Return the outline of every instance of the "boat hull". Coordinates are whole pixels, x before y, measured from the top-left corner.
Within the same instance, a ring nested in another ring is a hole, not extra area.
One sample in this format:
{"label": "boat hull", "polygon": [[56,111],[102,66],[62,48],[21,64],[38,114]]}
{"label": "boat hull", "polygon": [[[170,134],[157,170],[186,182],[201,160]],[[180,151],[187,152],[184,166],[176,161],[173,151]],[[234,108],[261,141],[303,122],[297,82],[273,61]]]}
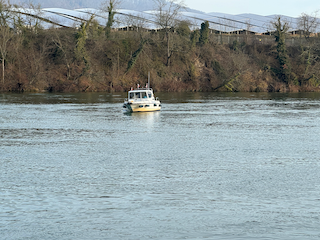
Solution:
{"label": "boat hull", "polygon": [[131,103],[124,103],[123,108],[124,106],[125,111],[130,112],[148,112],[159,111],[161,110],[161,106],[160,102],[158,103],[137,103],[139,104]]}

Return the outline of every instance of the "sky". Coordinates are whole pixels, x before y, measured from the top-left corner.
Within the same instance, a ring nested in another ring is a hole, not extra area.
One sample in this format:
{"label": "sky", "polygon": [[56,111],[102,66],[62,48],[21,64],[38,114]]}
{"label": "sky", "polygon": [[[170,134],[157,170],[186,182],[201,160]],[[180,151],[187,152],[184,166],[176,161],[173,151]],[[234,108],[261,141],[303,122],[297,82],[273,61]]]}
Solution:
{"label": "sky", "polygon": [[190,8],[202,11],[206,13],[215,12],[230,14],[234,14],[249,13],[261,15],[265,16],[270,15],[284,15],[292,17],[299,17],[303,13],[314,15],[317,10],[319,10],[317,14],[318,18],[320,16],[320,0],[184,0],[185,5]]}

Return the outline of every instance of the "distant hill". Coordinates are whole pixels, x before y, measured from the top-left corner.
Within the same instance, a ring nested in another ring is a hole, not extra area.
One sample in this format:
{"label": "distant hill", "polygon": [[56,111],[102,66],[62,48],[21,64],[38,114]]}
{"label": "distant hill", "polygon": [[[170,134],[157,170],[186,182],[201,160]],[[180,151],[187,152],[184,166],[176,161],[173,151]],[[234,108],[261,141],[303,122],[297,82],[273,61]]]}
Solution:
{"label": "distant hill", "polygon": [[[58,8],[71,9],[71,10],[79,8],[91,8],[100,9],[103,2],[106,2],[106,0],[32,0],[31,2],[35,5],[40,5],[41,8]],[[152,10],[156,9],[155,1],[151,0],[120,0],[121,2],[120,8],[133,10],[140,11]],[[26,4],[31,1],[29,0],[11,0],[10,3],[13,4]],[[196,12],[200,13],[201,11],[196,10],[188,8],[186,9],[191,12]]]}
{"label": "distant hill", "polygon": [[[63,0],[32,0],[33,4],[36,5],[40,4],[41,8],[63,8],[67,9],[86,8],[94,8],[98,9],[102,6],[101,5],[105,0],[67,0],[69,1]],[[121,5],[120,7],[122,8],[141,11],[150,10],[154,9],[154,1],[152,0],[123,0],[121,1]],[[31,1],[29,0],[11,0],[10,2],[13,4],[25,4]]]}

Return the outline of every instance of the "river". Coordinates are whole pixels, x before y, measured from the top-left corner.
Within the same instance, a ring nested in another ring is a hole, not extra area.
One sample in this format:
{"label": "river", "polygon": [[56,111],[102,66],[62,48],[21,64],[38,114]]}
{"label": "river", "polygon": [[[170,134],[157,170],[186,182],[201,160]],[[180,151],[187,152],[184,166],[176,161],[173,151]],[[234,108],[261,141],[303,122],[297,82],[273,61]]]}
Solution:
{"label": "river", "polygon": [[320,239],[320,233],[320,120],[320,94],[214,93],[155,93],[162,101],[161,112],[126,114],[122,113],[122,103],[125,97],[124,93],[44,94],[0,94],[0,239],[63,239],[126,239],[131,240],[164,239]]}

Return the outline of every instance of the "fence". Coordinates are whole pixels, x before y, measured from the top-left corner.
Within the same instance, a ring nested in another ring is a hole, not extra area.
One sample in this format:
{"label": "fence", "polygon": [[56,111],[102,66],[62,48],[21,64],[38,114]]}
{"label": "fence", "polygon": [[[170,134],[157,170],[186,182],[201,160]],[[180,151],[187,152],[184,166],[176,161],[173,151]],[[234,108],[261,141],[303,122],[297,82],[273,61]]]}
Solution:
{"label": "fence", "polygon": [[[209,38],[209,41],[214,43],[223,44],[231,44],[236,41],[240,43],[244,42],[244,43],[252,45],[253,44],[260,44],[271,45],[275,43],[275,37],[270,35],[244,35],[234,34],[230,35],[226,34],[211,34]],[[310,44],[310,42],[319,42],[320,44],[320,38],[318,37],[311,37],[308,39],[303,36],[288,36],[290,37],[286,37],[286,45],[289,46],[298,46],[303,45]]]}

